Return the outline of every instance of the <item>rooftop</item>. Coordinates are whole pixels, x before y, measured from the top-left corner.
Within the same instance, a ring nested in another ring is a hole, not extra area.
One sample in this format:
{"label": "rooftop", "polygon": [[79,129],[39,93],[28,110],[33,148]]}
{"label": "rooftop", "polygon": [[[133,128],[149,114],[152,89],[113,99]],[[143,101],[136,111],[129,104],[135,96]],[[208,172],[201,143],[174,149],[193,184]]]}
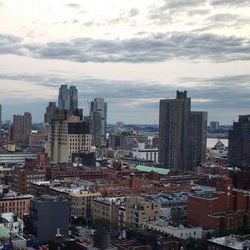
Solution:
{"label": "rooftop", "polygon": [[161,175],[167,175],[170,171],[170,169],[162,168],[149,167],[147,166],[142,165],[138,165],[135,167],[138,171],[149,172],[153,172],[157,173]]}
{"label": "rooftop", "polygon": [[226,246],[236,250],[242,250],[246,248],[244,247],[250,247],[250,240],[246,240],[242,239],[241,238],[234,235],[229,235],[231,236],[226,236],[218,238],[216,238],[208,240],[208,241],[222,246]]}

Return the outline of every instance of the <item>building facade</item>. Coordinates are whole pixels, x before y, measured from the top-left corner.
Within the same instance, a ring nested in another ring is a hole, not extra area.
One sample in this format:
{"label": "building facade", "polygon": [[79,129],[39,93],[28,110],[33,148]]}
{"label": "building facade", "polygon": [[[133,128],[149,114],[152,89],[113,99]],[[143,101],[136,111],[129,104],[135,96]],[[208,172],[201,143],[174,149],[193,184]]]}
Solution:
{"label": "building facade", "polygon": [[76,116],[71,116],[66,119],[58,120],[53,120],[50,133],[49,139],[48,150],[48,154],[52,161],[56,163],[59,162],[72,162],[72,154],[78,153],[86,151],[90,151],[92,144],[92,134],[91,136],[88,122],[80,120],[80,117]]}
{"label": "building facade", "polygon": [[0,202],[0,213],[14,213],[17,217],[22,218],[24,214],[29,213],[29,211],[30,201],[33,196],[31,195],[24,195],[18,194],[14,192],[11,193],[11,192],[1,197]]}
{"label": "building facade", "polygon": [[27,145],[29,144],[29,135],[31,131],[32,125],[32,117],[31,113],[27,112],[25,112],[24,115],[14,115],[13,118],[13,132],[12,138],[14,143],[19,144],[21,143]]}
{"label": "building facade", "polygon": [[46,123],[51,124],[52,120],[53,117],[56,111],[56,102],[49,102],[48,106],[46,107],[46,111],[44,115],[44,123]]}
{"label": "building facade", "polygon": [[106,143],[106,138],[107,118],[107,103],[103,101],[105,100],[102,98],[95,98],[90,104],[90,118],[91,133],[93,134],[94,140],[94,144],[98,146],[102,145]]}
{"label": "building facade", "polygon": [[58,101],[58,108],[61,110],[73,110],[78,109],[78,91],[76,87],[74,86],[70,86],[68,89],[68,85],[64,85],[66,84],[62,85],[61,86],[59,90]]}
{"label": "building facade", "polygon": [[126,202],[126,221],[128,224],[135,225],[139,225],[143,222],[150,220],[154,220],[159,219],[160,215],[161,204],[157,201],[147,200],[142,197],[139,197],[135,196],[137,197],[132,197],[127,199]]}
{"label": "building facade", "polygon": [[[191,112],[191,98],[187,97],[187,91],[182,92],[178,91],[175,99],[166,99],[160,100],[159,127],[159,162],[162,163],[165,168],[170,168],[184,171],[189,170],[197,166],[200,162],[205,160],[206,151],[204,150],[206,138],[205,128],[207,121],[207,116],[206,112]],[[190,149],[190,142],[192,146]]]}
{"label": "building facade", "polygon": [[31,200],[30,205],[30,214],[27,225],[26,225],[30,233],[33,234],[38,241],[46,244],[49,240],[54,238],[59,229],[61,234],[65,236],[69,235],[68,234],[69,218],[69,205],[68,200],[62,197],[48,196],[44,196]]}
{"label": "building facade", "polygon": [[238,122],[234,122],[232,130],[229,130],[229,140],[228,159],[229,163],[233,166],[244,167],[249,167],[250,165],[250,115],[240,115],[239,118]]}

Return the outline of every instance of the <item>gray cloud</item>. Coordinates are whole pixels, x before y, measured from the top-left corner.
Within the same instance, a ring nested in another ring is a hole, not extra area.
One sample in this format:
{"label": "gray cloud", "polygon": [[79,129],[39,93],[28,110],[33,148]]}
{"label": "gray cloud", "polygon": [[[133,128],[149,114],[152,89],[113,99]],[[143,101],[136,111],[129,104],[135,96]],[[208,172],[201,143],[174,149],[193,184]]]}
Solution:
{"label": "gray cloud", "polygon": [[81,7],[82,6],[76,3],[71,3],[63,5],[69,8],[76,9],[80,9]]}
{"label": "gray cloud", "polygon": [[210,0],[210,4],[212,5],[223,6],[231,6],[236,7],[249,6],[250,4],[250,0]]}
{"label": "gray cloud", "polygon": [[11,35],[4,34],[0,34],[0,54],[14,54],[21,55],[24,53],[23,51],[24,47],[23,49],[22,39],[19,37]]}
{"label": "gray cloud", "polygon": [[160,7],[160,10],[165,11],[163,10],[172,9],[170,10],[176,9],[191,8],[191,7],[203,5],[204,1],[198,0],[166,0],[163,2],[165,2],[163,6]]}
{"label": "gray cloud", "polygon": [[142,38],[136,38],[121,40],[108,40],[85,38],[81,38],[73,39],[67,42],[51,42],[43,44],[33,43],[26,44],[18,37],[6,35],[0,35],[0,54],[11,54],[26,55],[37,58],[52,59],[58,59],[79,62],[127,62],[131,63],[154,62],[160,62],[170,60],[175,58],[189,60],[208,60],[218,62],[226,62],[238,60],[250,60],[250,40],[246,38],[234,37],[227,37],[211,34],[203,34],[199,35],[194,33],[158,33],[156,34],[149,34]]}

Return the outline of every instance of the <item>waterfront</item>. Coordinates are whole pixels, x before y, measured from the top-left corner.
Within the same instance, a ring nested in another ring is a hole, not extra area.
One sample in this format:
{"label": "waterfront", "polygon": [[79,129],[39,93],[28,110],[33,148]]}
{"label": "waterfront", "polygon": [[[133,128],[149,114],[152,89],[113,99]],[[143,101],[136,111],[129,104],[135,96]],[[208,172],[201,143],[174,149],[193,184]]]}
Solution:
{"label": "waterfront", "polygon": [[[217,138],[207,138],[207,147],[210,148],[214,147],[214,146],[218,140]],[[228,139],[221,139],[221,141],[227,148],[228,144]]]}

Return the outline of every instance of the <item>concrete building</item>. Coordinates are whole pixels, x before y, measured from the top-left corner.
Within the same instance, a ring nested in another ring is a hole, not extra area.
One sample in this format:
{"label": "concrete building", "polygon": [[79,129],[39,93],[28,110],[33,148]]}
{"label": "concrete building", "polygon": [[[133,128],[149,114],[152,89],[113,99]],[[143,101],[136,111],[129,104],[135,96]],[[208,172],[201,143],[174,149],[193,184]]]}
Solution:
{"label": "concrete building", "polygon": [[119,224],[120,212],[119,214],[120,206],[122,206],[124,203],[124,199],[122,198],[99,198],[93,201],[93,220],[102,218],[103,219],[108,223],[110,223],[111,227],[116,228],[118,228]]}
{"label": "concrete building", "polygon": [[145,147],[145,143],[138,143],[138,147],[133,149],[132,153],[134,158],[139,159],[141,159],[153,161],[154,164],[158,163],[158,148],[147,148]]}
{"label": "concrete building", "polygon": [[209,239],[207,242],[207,249],[210,250],[248,250],[250,247],[250,235],[237,236],[235,235],[231,235],[227,236],[216,238]]}
{"label": "concrete building", "polygon": [[191,238],[200,239],[202,238],[202,227],[186,227],[182,225],[175,225],[168,222],[164,220],[160,219],[157,220],[149,221],[143,223],[143,227],[152,230],[157,231],[163,233],[169,234],[175,237],[182,239],[187,239]]}
{"label": "concrete building", "polygon": [[52,120],[53,117],[56,111],[56,102],[49,102],[48,106],[46,107],[46,111],[44,115],[44,123],[46,123],[51,124]]}
{"label": "concrete building", "polygon": [[229,139],[228,158],[229,164],[235,167],[237,166],[240,167],[250,167],[250,153],[249,155],[250,149],[250,115],[240,115],[239,118],[238,122],[234,122],[232,130],[229,130]]}
{"label": "concrete building", "polygon": [[209,130],[210,132],[214,132],[218,130],[219,130],[220,126],[219,125],[219,121],[210,121]]}
{"label": "concrete building", "polygon": [[65,198],[52,196],[44,196],[31,200],[30,207],[30,215],[26,226],[31,234],[37,239],[39,243],[47,243],[49,240],[54,238],[59,228],[61,234],[65,236],[69,235],[68,234],[69,218],[69,203]]}
{"label": "concrete building", "polygon": [[127,199],[126,202],[126,208],[125,206],[126,212],[126,222],[132,225],[140,225],[142,222],[150,220],[155,220],[159,218],[160,216],[160,210],[161,206],[159,202],[155,201],[150,201],[146,200],[142,197],[139,197],[135,196],[137,197],[132,197]]}
{"label": "concrete building", "polygon": [[107,103],[103,101],[105,100],[102,98],[95,98],[90,104],[90,116],[89,114],[91,132],[93,135],[94,139],[94,143],[96,146],[100,146],[106,143],[106,138],[107,118]]}
{"label": "concrete building", "polygon": [[19,218],[18,218],[16,214],[12,213],[1,213],[0,216],[0,226],[3,227],[10,232],[10,230],[12,234],[16,234],[22,236],[23,234],[23,230],[24,226],[23,221]]}
{"label": "concrete building", "polygon": [[90,133],[89,124],[85,121],[81,121],[79,116],[71,116],[66,119],[57,120],[53,120],[51,127],[47,152],[52,162],[72,162],[72,154],[91,150],[93,136]]}
{"label": "concrete building", "polygon": [[63,196],[69,201],[70,205],[70,215],[72,219],[80,219],[84,218],[87,221],[91,220],[93,215],[92,213],[93,209],[93,200],[101,196],[100,192],[95,191],[93,187],[94,183],[87,181],[83,181],[81,180],[77,185],[75,181],[73,183],[64,181],[54,180],[56,181],[36,181],[31,183],[31,194],[37,197],[45,195],[59,196]]}
{"label": "concrete building", "polygon": [[[198,164],[197,160],[205,159],[204,144],[207,135],[204,132],[204,128],[207,120],[206,117],[206,113],[195,112],[191,112],[191,98],[187,97],[187,91],[181,92],[177,90],[176,99],[166,99],[160,100],[159,127],[159,162],[163,164],[165,168],[170,168],[185,171],[191,169]],[[190,153],[190,143],[192,143],[192,149]]]}

